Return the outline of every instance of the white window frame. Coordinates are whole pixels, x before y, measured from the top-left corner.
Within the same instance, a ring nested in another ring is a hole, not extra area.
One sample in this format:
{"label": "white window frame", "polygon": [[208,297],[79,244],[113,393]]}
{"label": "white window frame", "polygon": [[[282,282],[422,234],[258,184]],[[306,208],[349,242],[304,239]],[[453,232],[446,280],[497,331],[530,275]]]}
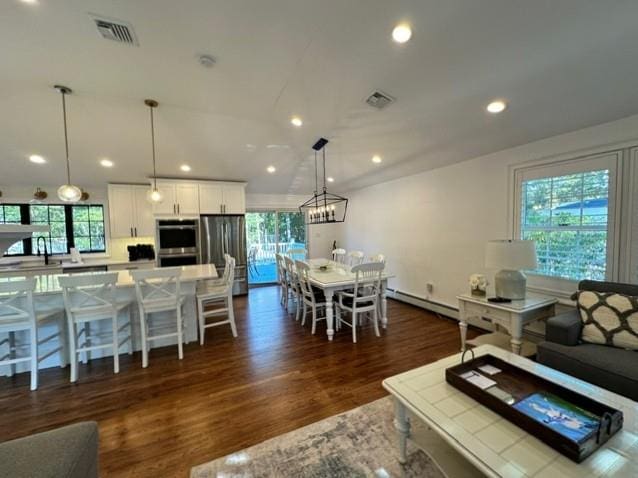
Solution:
{"label": "white window frame", "polygon": [[[522,182],[529,180],[547,178],[605,169],[609,170],[608,220],[607,233],[606,280],[617,281],[619,276],[620,231],[621,193],[622,188],[621,177],[623,154],[622,149],[573,158],[557,160],[542,160],[513,168],[513,218],[512,237],[521,238]],[[547,293],[554,293],[558,295],[566,295],[569,290],[573,291],[578,280],[549,276],[534,272],[529,272],[529,289]]]}

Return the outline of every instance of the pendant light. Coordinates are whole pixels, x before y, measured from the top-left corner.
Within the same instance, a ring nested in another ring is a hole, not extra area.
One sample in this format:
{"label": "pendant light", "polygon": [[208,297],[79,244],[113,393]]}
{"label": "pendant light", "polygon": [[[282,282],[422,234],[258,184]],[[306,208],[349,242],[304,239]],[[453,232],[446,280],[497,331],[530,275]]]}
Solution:
{"label": "pendant light", "polygon": [[[328,192],[326,184],[326,153],[325,146],[328,142],[326,138],[321,138],[311,147],[314,151],[315,161],[315,188],[313,196],[299,207],[300,212],[305,216],[307,225],[345,222],[348,203],[348,199],[344,197]],[[318,192],[318,177],[317,154],[320,150],[322,152],[323,166],[323,189],[321,193]]]}
{"label": "pendant light", "polygon": [[163,200],[163,196],[161,192],[157,189],[156,161],[155,146],[154,123],[153,109],[158,106],[158,102],[151,99],[147,99],[143,102],[149,107],[150,113],[151,134],[152,150],[153,174],[153,185],[151,189],[147,192],[147,200],[152,203],[157,204],[161,203]]}
{"label": "pendant light", "polygon": [[72,185],[71,177],[68,138],[66,108],[66,95],[72,93],[71,89],[67,87],[59,85],[55,85],[54,87],[62,96],[62,107],[63,115],[64,133],[66,157],[67,183],[59,187],[57,191],[58,197],[61,201],[74,203],[79,201],[82,195],[82,192],[79,187]]}

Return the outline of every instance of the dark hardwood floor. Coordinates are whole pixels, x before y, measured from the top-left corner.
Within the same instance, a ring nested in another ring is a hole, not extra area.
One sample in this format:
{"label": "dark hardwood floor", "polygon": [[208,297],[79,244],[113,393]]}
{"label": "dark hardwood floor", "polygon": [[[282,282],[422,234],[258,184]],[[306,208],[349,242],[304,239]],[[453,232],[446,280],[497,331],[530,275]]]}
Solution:
{"label": "dark hardwood floor", "polygon": [[[428,363],[457,352],[460,345],[457,324],[406,304],[388,301],[389,326],[378,339],[370,325],[364,327],[355,345],[348,330],[342,329],[331,344],[327,341],[324,323],[320,324],[316,336],[311,335],[309,324],[303,328],[279,306],[277,287],[251,289],[249,297],[235,299],[235,306],[239,338],[234,339],[227,327],[208,329],[205,347],[192,343],[186,346],[184,360],[178,361],[176,347],[151,350],[149,368],[142,370],[140,354],[121,355],[121,373],[112,375],[112,359],[100,359],[81,366],[77,385],[68,383],[68,369],[48,369],[40,372],[40,387],[35,393],[28,390],[29,373],[0,378],[0,442],[83,420],[94,420],[99,423],[101,476],[186,477],[191,467],[377,399],[387,395],[380,383],[384,378]],[[477,331],[469,330],[469,338],[478,335]]]}

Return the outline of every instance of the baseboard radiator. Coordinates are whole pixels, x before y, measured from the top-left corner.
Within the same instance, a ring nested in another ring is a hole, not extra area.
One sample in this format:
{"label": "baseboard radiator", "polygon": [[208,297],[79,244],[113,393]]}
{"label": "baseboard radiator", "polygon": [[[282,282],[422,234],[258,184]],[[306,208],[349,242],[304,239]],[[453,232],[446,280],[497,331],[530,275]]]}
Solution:
{"label": "baseboard radiator", "polygon": [[[395,300],[419,307],[434,313],[445,318],[459,320],[459,312],[457,308],[423,297],[391,288],[387,288],[387,296]],[[472,322],[471,324],[488,331],[492,331],[491,319],[480,318],[482,323]],[[538,339],[544,339],[544,334],[526,329],[523,335]]]}

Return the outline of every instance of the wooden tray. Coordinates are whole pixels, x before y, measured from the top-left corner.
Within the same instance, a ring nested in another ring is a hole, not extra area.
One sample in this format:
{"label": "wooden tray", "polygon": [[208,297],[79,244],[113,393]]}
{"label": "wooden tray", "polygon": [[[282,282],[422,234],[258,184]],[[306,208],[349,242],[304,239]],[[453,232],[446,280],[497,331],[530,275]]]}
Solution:
{"label": "wooden tray", "polygon": [[[478,402],[494,411],[564,455],[576,462],[580,463],[595,451],[623,426],[622,412],[564,387],[553,383],[545,379],[488,354],[476,358],[450,368],[446,369],[446,381]],[[562,434],[540,421],[531,417],[515,408],[514,405],[533,394],[539,392],[549,393],[598,417],[601,421],[596,431],[579,441]],[[496,386],[510,394],[514,399],[514,403],[509,404],[468,381],[460,376],[470,371],[477,371],[486,377],[496,382]],[[490,365],[502,370],[493,376],[482,372],[477,367]]]}

